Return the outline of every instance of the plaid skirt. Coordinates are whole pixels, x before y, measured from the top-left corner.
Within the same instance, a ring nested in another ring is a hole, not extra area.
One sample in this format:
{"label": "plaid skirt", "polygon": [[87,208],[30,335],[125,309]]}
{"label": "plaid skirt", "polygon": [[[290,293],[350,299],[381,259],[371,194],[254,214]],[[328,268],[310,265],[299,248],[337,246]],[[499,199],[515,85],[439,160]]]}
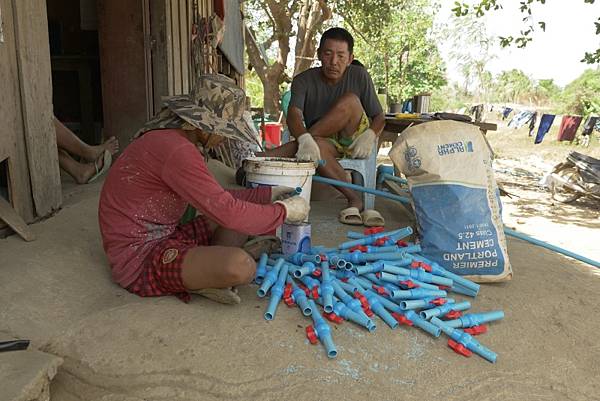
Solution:
{"label": "plaid skirt", "polygon": [[169,295],[174,295],[185,302],[189,302],[191,296],[183,285],[182,274],[182,266],[185,255],[188,250],[196,247],[210,245],[212,234],[208,221],[204,216],[198,216],[189,223],[178,226],[173,234],[159,242],[143,261],[142,270],[137,279],[125,289],[142,297],[151,297]]}

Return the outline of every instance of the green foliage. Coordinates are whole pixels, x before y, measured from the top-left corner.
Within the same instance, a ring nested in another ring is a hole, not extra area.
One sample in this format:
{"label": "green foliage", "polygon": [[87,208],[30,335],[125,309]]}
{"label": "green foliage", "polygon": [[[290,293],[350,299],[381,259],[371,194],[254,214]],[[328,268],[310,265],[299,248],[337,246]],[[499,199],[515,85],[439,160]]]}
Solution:
{"label": "green foliage", "polygon": [[503,72],[497,77],[494,92],[495,98],[514,103],[525,102],[531,102],[534,86],[530,78],[521,70],[514,69],[512,70]]}
{"label": "green foliage", "polygon": [[254,70],[247,70],[245,76],[246,95],[250,97],[251,107],[264,107],[264,94],[263,85],[260,79]]}
{"label": "green foliage", "polygon": [[[536,3],[545,4],[547,0],[521,0],[519,3],[519,10],[524,15],[523,20],[524,26],[516,37],[512,35],[499,37],[500,43],[503,48],[514,44],[519,48],[525,47],[532,39],[531,37],[536,28],[536,24],[534,20],[533,5]],[[473,13],[477,17],[481,17],[491,10],[497,10],[503,8],[498,0],[474,0],[473,4],[456,1],[452,10],[457,17],[463,17]],[[590,64],[600,63],[600,48],[594,51],[585,53],[581,61]],[[600,35],[600,17],[595,23],[596,35]],[[537,24],[542,31],[545,31],[546,23],[538,20]],[[584,3],[590,4],[594,4],[595,0],[584,0]]]}
{"label": "green foliage", "polygon": [[576,79],[566,86],[559,98],[559,105],[556,112],[563,113],[574,114],[586,116],[592,114],[600,114],[600,70],[596,70],[588,69]]}
{"label": "green foliage", "polygon": [[456,84],[451,85],[446,85],[432,91],[429,109],[430,112],[455,112],[462,108],[466,108],[473,100],[469,94],[465,95],[463,89]]}
{"label": "green foliage", "polygon": [[338,0],[334,11],[342,18],[344,25],[355,37],[354,56],[364,64],[369,71],[377,88],[387,88],[390,102],[402,100],[423,92],[429,92],[446,84],[445,67],[431,33],[434,9],[430,0]]}

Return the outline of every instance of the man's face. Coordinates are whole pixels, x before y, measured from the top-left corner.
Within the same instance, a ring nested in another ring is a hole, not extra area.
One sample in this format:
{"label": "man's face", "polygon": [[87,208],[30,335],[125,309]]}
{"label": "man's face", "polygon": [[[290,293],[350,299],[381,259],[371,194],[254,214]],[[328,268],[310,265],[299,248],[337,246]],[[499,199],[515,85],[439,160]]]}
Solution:
{"label": "man's face", "polygon": [[329,81],[336,82],[342,77],[346,69],[353,59],[353,55],[349,51],[347,42],[333,39],[327,39],[321,48],[319,48],[318,55],[322,65],[321,68],[324,75]]}

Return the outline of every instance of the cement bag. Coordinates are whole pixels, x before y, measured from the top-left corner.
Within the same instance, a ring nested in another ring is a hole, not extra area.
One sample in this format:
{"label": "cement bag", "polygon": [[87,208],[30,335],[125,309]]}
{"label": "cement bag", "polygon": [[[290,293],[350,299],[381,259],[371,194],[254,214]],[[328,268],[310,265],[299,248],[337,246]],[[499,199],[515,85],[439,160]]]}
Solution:
{"label": "cement bag", "polygon": [[501,218],[501,207],[499,194],[491,166],[491,152],[477,126],[454,121],[433,121],[408,128],[398,138],[389,154],[394,164],[407,178],[411,193],[424,256],[436,262],[448,270],[478,282],[509,281],[512,276]]}

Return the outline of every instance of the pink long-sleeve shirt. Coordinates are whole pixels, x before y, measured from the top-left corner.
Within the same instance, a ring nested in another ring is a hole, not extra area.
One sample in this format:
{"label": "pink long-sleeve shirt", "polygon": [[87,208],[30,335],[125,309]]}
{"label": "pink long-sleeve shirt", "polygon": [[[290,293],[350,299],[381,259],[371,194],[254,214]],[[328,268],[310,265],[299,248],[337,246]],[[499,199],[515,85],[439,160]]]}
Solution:
{"label": "pink long-sleeve shirt", "polygon": [[139,275],[145,258],[156,244],[173,233],[188,204],[192,205],[200,212],[223,227],[247,234],[255,235],[271,232],[285,221],[286,210],[281,204],[270,204],[271,190],[267,187],[243,190],[224,190],[209,171],[203,157],[194,144],[175,130],[149,131],[128,146],[111,168],[102,188],[99,205],[99,222],[104,248],[111,266],[113,279],[123,287],[130,285]]}

